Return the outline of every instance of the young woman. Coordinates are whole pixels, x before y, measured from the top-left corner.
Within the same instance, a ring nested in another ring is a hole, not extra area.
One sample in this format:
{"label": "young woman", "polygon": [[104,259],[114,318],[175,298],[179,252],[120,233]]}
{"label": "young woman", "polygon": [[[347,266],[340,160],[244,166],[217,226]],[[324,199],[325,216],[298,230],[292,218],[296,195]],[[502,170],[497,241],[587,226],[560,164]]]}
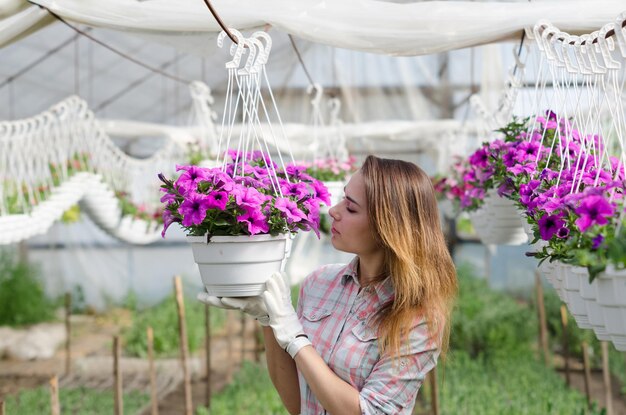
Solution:
{"label": "young woman", "polygon": [[429,177],[413,163],[369,156],[359,171],[353,175],[346,187],[344,199],[328,211],[333,221],[331,242],[336,249],[357,255],[349,264],[324,266],[308,276],[301,287],[297,310],[292,307],[289,287],[280,273],[272,276],[262,297],[243,299],[209,297],[201,294],[198,299],[217,306],[241,309],[256,317],[264,326],[267,362],[271,379],[290,414],[411,414],[418,391],[428,371],[434,368],[441,352],[446,350],[449,333],[449,318],[457,288],[456,273],[442,234],[435,195]]}

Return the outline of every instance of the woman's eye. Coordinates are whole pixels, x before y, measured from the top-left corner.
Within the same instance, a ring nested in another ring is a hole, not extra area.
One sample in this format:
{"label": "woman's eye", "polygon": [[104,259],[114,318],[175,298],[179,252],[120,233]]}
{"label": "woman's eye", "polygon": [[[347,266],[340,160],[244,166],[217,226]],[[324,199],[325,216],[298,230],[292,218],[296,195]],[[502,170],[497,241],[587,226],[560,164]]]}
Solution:
{"label": "woman's eye", "polygon": [[346,208],[348,212],[353,213],[357,212],[356,211],[352,209],[348,208]]}

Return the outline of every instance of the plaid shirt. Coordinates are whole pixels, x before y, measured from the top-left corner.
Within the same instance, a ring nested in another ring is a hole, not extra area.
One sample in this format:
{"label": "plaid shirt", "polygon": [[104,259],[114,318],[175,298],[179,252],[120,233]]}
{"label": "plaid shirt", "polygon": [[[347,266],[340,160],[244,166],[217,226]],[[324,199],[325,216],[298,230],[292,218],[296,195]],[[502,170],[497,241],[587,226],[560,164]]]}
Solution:
{"label": "plaid shirt", "polygon": [[[328,265],[320,268],[309,275],[301,286],[297,314],[314,347],[335,374],[358,390],[362,414],[411,414],[417,393],[426,375],[436,364],[439,353],[437,346],[429,337],[426,324],[422,318],[410,332],[408,348],[402,344],[399,359],[394,363],[389,356],[379,354],[376,330],[368,325],[368,318],[394,297],[390,278],[360,291],[357,275],[358,256],[347,265]],[[327,413],[313,394],[300,373],[301,415],[321,415]]]}

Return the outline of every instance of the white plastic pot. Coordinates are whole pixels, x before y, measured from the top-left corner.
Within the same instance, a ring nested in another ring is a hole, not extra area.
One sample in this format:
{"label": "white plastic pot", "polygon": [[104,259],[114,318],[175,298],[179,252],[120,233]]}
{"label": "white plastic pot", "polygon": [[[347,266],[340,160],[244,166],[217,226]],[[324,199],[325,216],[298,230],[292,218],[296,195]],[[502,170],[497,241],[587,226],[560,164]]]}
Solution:
{"label": "white plastic pot", "polygon": [[604,314],[601,306],[597,301],[597,282],[594,280],[591,284],[589,281],[589,275],[586,269],[584,275],[581,275],[580,284],[580,292],[581,296],[585,302],[585,306],[587,310],[588,319],[597,338],[603,341],[610,341],[611,339],[606,329],[604,321]]}
{"label": "white plastic pot", "polygon": [[287,241],[290,237],[287,233],[276,236],[266,235],[242,236],[213,236],[207,244],[207,236],[187,236],[187,241],[191,243],[194,259],[198,266],[204,286],[210,295],[237,297],[260,295],[264,290],[267,279],[276,271],[280,271],[287,252]]}
{"label": "white plastic pot", "polygon": [[610,267],[607,267],[606,271],[598,275],[594,281],[597,283],[597,302],[601,307],[603,312],[605,325],[607,331],[616,348],[621,351],[626,351],[626,270],[617,271]]}
{"label": "white plastic pot", "polygon": [[329,208],[339,203],[344,193],[345,181],[324,181],[323,184],[327,188],[330,195],[330,206],[323,205],[321,208],[321,213],[327,213]]}
{"label": "white plastic pot", "polygon": [[519,212],[512,201],[508,199],[498,196],[496,189],[490,189],[487,193],[483,206],[470,217],[479,237],[484,244],[518,245],[526,243],[528,241]]}
{"label": "white plastic pot", "polygon": [[585,301],[581,295],[580,289],[581,283],[581,279],[588,279],[588,273],[586,269],[581,267],[576,267],[569,265],[562,265],[563,269],[563,279],[564,301],[567,305],[569,310],[579,327],[585,329],[591,329],[592,327],[589,321]]}

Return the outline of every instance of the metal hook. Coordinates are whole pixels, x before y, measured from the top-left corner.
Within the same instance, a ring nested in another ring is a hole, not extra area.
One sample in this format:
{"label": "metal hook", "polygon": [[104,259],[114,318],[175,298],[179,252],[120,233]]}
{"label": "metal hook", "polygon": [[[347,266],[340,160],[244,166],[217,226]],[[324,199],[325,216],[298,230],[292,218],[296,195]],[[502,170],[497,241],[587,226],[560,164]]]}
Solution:
{"label": "metal hook", "polygon": [[316,83],[312,84],[310,84],[307,88],[307,94],[311,94],[314,90],[315,92],[315,96],[310,100],[311,104],[315,107],[319,107],[319,105],[321,101],[323,93],[323,89],[320,84]]}

